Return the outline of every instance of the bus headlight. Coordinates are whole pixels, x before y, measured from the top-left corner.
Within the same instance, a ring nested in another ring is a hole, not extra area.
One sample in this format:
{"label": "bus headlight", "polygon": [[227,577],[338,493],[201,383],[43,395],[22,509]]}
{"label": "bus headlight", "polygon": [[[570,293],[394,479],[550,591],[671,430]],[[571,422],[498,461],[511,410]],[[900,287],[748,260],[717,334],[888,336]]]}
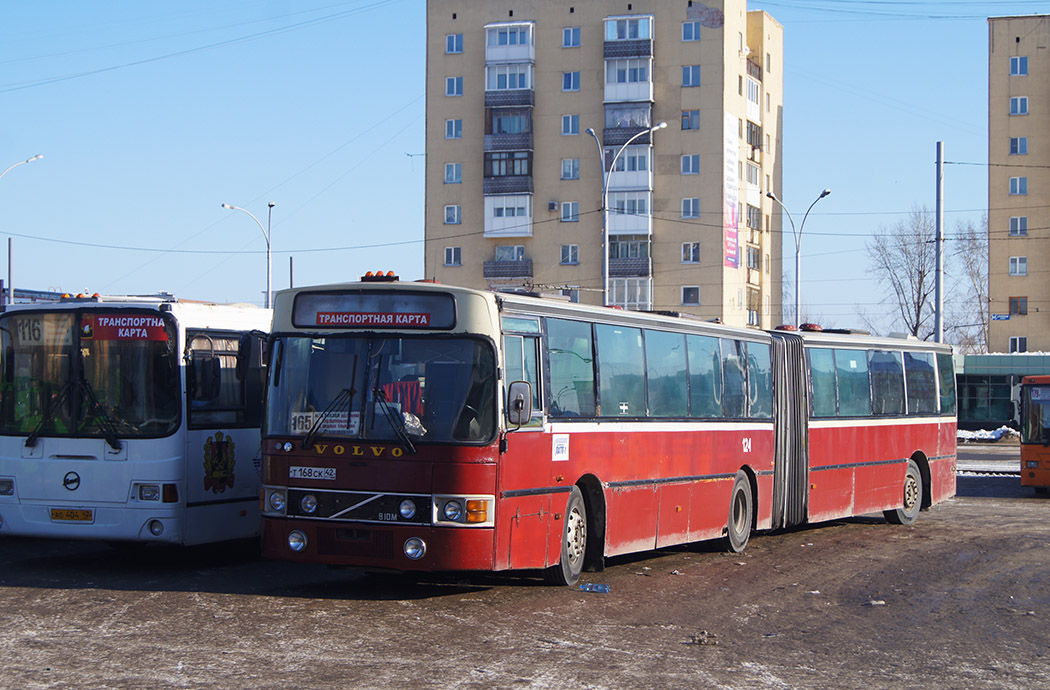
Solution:
{"label": "bus headlight", "polygon": [[266,491],[266,497],[265,506],[267,514],[271,514],[284,515],[286,508],[286,495],[285,490],[281,489],[268,488]]}
{"label": "bus headlight", "polygon": [[300,507],[303,513],[308,514],[312,514],[316,512],[318,503],[317,498],[311,494],[305,494],[300,501]]}
{"label": "bus headlight", "polygon": [[406,540],[403,548],[405,556],[412,560],[419,560],[426,554],[426,544],[421,538],[413,537]]}
{"label": "bus headlight", "polygon": [[399,510],[401,517],[407,520],[413,518],[416,513],[416,507],[415,502],[410,499],[405,499],[400,503]]}
{"label": "bus headlight", "polygon": [[307,537],[301,530],[294,530],[288,534],[288,545],[291,550],[295,552],[301,552],[307,547]]}
{"label": "bus headlight", "polygon": [[443,504],[442,512],[445,520],[456,522],[461,522],[463,517],[464,509],[463,504],[458,500],[448,500]]}
{"label": "bus headlight", "polygon": [[164,526],[162,522],[158,520],[151,520],[148,524],[148,529],[152,535],[158,537],[162,535],[164,531]]}
{"label": "bus headlight", "polygon": [[160,501],[161,489],[159,484],[139,484],[137,493],[139,501]]}
{"label": "bus headlight", "polygon": [[435,525],[482,527],[491,527],[494,523],[494,511],[495,501],[493,496],[447,495],[434,497],[434,510],[433,519]]}
{"label": "bus headlight", "polygon": [[0,478],[0,496],[14,496],[14,480],[10,478]]}

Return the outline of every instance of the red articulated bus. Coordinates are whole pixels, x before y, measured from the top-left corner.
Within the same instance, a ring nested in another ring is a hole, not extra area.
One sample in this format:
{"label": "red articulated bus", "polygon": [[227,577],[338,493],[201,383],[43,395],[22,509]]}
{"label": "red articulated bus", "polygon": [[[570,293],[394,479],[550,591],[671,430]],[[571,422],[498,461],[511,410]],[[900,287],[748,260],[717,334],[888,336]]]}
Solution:
{"label": "red articulated bus", "polygon": [[575,584],[583,569],[600,570],[605,557],[720,537],[732,551],[743,550],[753,532],[879,511],[895,522],[911,523],[921,509],[955,494],[955,384],[949,347],[912,340],[732,328],[688,317],[616,310],[533,297],[419,283],[363,282],[285,290],[276,296],[263,448],[263,552],[267,557],[381,570],[417,571],[543,569],[552,583]]}

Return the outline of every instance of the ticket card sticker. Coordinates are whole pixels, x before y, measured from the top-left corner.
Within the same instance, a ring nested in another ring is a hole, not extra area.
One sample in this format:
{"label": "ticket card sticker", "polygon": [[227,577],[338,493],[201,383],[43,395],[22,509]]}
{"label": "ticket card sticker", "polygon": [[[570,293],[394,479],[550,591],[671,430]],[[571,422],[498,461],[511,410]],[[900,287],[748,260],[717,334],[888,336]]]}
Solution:
{"label": "ticket card sticker", "polygon": [[1034,401],[1050,401],[1050,387],[1033,387],[1031,390],[1031,399]]}
{"label": "ticket card sticker", "polygon": [[81,338],[86,340],[105,341],[168,341],[168,335],[163,317],[140,314],[85,314],[81,324]]}
{"label": "ticket card sticker", "polygon": [[368,312],[338,312],[326,311],[317,313],[317,326],[366,327],[370,326],[393,327],[405,326],[410,327],[426,327],[430,325],[430,313]]}

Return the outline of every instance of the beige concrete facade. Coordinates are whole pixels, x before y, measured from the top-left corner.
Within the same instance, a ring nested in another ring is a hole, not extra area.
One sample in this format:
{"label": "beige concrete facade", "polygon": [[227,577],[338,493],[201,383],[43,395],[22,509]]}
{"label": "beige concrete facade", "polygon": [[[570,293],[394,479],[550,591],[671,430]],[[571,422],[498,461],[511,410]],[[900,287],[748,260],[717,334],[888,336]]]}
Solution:
{"label": "beige concrete facade", "polygon": [[1050,15],[989,18],[989,194],[989,286],[990,310],[989,347],[992,352],[1050,351],[1050,195]]}
{"label": "beige concrete facade", "polygon": [[[569,0],[427,0],[426,242],[425,275],[441,282],[477,288],[562,292],[583,303],[603,303],[603,148],[606,168],[629,137],[640,134],[617,158],[617,168],[608,173],[609,303],[632,308],[680,311],[735,324],[770,328],[782,323],[780,216],[765,192],[781,193],[783,29],[771,16],[735,1],[650,0],[643,2],[584,2]],[[663,121],[667,126],[650,134],[648,129]]]}

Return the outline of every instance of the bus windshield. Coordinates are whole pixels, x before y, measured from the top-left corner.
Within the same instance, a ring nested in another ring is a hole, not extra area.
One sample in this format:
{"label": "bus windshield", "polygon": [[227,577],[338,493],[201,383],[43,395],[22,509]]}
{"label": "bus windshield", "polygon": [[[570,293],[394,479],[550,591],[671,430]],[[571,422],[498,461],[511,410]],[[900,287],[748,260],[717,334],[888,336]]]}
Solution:
{"label": "bus windshield", "polygon": [[157,313],[115,310],[107,313],[33,310],[8,312],[0,317],[0,433],[31,436],[103,437],[115,444],[115,438],[156,437],[172,434],[178,427],[180,415],[179,374],[175,325]]}
{"label": "bus windshield", "polygon": [[304,436],[307,443],[319,435],[400,442],[410,449],[415,441],[487,443],[495,432],[495,368],[493,348],[479,339],[354,336],[300,337],[289,336],[276,338],[272,348],[266,434]]}
{"label": "bus windshield", "polygon": [[1022,388],[1026,412],[1021,431],[1021,443],[1043,443],[1050,444],[1050,385],[1027,385]]}

